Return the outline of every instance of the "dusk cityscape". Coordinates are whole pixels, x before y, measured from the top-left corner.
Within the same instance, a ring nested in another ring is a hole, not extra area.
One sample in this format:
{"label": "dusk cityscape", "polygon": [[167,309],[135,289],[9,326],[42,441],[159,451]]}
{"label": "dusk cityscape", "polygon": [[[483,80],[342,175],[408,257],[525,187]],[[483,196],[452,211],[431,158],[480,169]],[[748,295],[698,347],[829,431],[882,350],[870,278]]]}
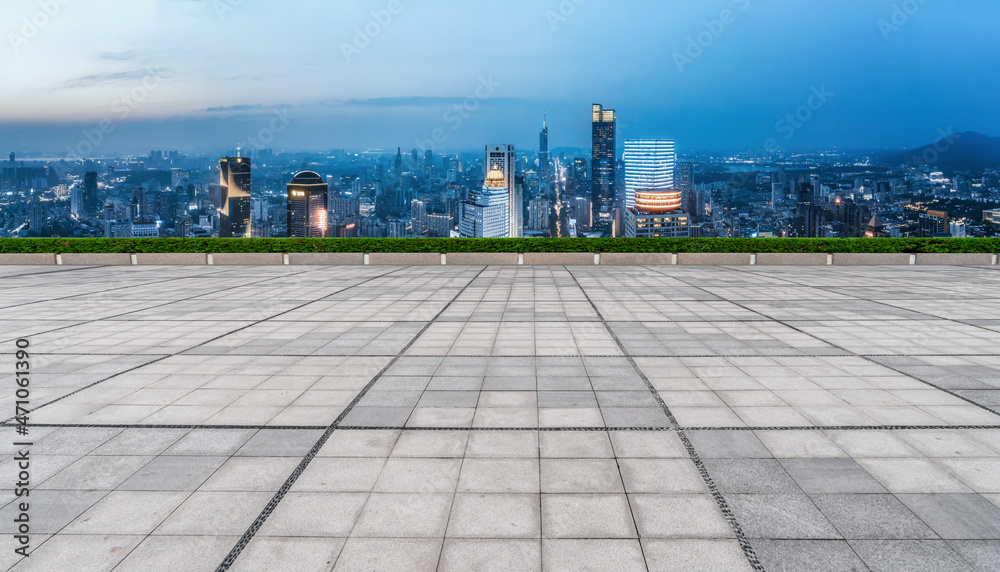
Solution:
{"label": "dusk cityscape", "polygon": [[162,0],[7,0],[0,52],[0,399],[0,571],[58,572],[998,572],[1000,564],[1000,125],[995,35],[1000,3],[984,0],[662,0],[360,1]]}

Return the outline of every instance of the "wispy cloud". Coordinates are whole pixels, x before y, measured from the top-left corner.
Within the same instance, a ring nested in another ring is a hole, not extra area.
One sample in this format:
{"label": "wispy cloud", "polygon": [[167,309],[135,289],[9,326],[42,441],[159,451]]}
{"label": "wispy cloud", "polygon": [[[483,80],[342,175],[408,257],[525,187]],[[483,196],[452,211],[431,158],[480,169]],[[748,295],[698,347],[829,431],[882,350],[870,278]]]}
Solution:
{"label": "wispy cloud", "polygon": [[[98,86],[111,83],[130,82],[144,79],[151,74],[151,69],[146,68],[132,70],[112,73],[88,75],[75,78],[63,84],[59,89],[77,89]],[[158,67],[155,74],[161,77],[165,75],[167,70]]]}
{"label": "wispy cloud", "polygon": [[[392,108],[417,108],[438,107],[462,102],[466,98],[458,97],[435,97],[411,96],[409,97],[388,97],[363,99],[331,100],[322,102],[322,105],[342,107],[369,107]],[[490,98],[491,103],[516,104],[524,104],[531,101],[519,98],[498,98]]]}
{"label": "wispy cloud", "polygon": [[98,57],[99,59],[109,61],[117,61],[122,62],[135,60],[137,57],[137,52],[134,50],[126,50],[128,51],[114,52],[107,52],[101,53]]}
{"label": "wispy cloud", "polygon": [[259,104],[255,104],[251,105],[239,105],[223,106],[211,107],[206,109],[207,112],[220,112],[243,111],[257,110],[264,109],[264,106]]}

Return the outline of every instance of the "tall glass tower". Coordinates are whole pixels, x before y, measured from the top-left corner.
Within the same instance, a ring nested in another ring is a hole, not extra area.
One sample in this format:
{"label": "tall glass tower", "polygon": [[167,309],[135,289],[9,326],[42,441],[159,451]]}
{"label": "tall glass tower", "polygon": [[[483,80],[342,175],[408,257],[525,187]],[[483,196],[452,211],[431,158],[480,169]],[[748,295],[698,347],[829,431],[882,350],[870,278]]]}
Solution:
{"label": "tall glass tower", "polygon": [[464,238],[508,238],[510,228],[509,221],[511,217],[509,212],[510,196],[509,185],[502,170],[494,166],[486,176],[486,180],[481,192],[471,191],[469,195],[469,199],[461,204],[460,236]]}
{"label": "tall glass tower", "polygon": [[599,220],[599,213],[604,212],[606,218],[611,211],[616,195],[616,114],[614,109],[605,110],[601,104],[594,104],[592,115],[592,161],[591,165],[592,177],[592,203],[595,214],[595,219]]}
{"label": "tall glass tower", "polygon": [[100,208],[98,193],[98,176],[97,172],[85,172],[82,208],[83,212],[90,214],[94,214],[99,212]]}
{"label": "tall glass tower", "polygon": [[312,171],[304,171],[297,174],[287,186],[287,219],[288,237],[293,238],[323,238],[327,237],[328,225],[327,205],[328,199],[328,186],[321,176]]}
{"label": "tall glass tower", "polygon": [[250,158],[228,157],[220,160],[220,179],[222,208],[220,210],[220,228],[219,237],[224,238],[250,238],[252,234],[251,219],[252,215],[251,186],[251,162]]}
{"label": "tall glass tower", "polygon": [[645,190],[656,190],[673,189],[675,185],[676,153],[674,140],[626,140],[624,144],[625,188],[624,205],[626,209],[635,207],[636,193]]}
{"label": "tall glass tower", "polygon": [[550,162],[548,139],[547,119],[543,119],[543,128],[540,134],[539,161],[539,172],[540,191],[543,196],[548,198],[548,195],[551,181]]}
{"label": "tall glass tower", "polygon": [[518,238],[523,236],[523,189],[516,185],[515,175],[516,163],[515,147],[511,145],[492,145],[485,148],[485,170],[489,172],[495,169],[503,174],[508,194],[507,221],[508,227],[506,237]]}

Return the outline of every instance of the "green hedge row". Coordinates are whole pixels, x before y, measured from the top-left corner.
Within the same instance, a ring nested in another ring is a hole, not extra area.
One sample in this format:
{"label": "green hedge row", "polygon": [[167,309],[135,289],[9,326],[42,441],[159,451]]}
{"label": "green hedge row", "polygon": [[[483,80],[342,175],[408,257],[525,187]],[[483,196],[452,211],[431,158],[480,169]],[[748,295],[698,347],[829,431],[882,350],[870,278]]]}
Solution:
{"label": "green hedge row", "polygon": [[431,252],[442,253],[475,252],[590,252],[598,253],[625,252],[645,253],[650,252],[685,253],[692,252],[739,253],[1000,253],[1000,238],[970,239],[925,239],[915,238],[881,239],[722,239],[697,238],[681,239],[371,239],[203,239],[199,238],[177,239],[168,238],[130,239],[63,239],[59,238],[29,239],[0,239],[0,253],[162,253],[293,252]]}

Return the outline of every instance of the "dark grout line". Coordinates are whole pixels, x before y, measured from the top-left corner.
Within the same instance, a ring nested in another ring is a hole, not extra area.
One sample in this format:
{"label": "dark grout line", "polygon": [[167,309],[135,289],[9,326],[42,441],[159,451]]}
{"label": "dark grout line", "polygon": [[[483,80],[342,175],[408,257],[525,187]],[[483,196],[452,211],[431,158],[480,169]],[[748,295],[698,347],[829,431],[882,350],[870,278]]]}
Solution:
{"label": "dark grout line", "polygon": [[[156,354],[101,354],[97,353],[85,354],[35,354],[40,355],[113,355],[123,356],[162,355],[156,359],[139,366],[117,373],[99,381],[87,385],[32,409],[31,413],[58,402],[117,377],[170,358],[181,355],[190,355],[183,353],[198,347],[265,321],[270,318],[256,321],[218,337],[188,348],[179,353],[166,355]],[[256,285],[268,281],[296,276],[314,271],[313,269],[268,278],[258,281],[227,288],[222,291]],[[64,327],[32,335],[41,335],[90,323],[98,322],[105,319],[103,318]],[[339,293],[364,284],[370,281],[389,274],[385,273],[351,286],[346,287],[333,294]],[[209,274],[212,275],[223,273],[229,271],[220,271]],[[4,423],[10,422],[14,417],[4,420]],[[136,310],[121,315],[137,312],[143,310]],[[175,302],[182,302],[192,298],[181,300]]]}
{"label": "dark grout line", "polygon": [[[129,373],[150,365],[157,363],[166,359],[171,356],[162,356],[142,364],[114,374],[110,376],[82,387],[45,403],[37,407],[32,408],[28,413],[31,414],[43,408],[56,403],[122,375]],[[17,417],[12,417],[4,420],[3,424],[9,423]]]}
{"label": "dark grout line", "polygon": [[[909,379],[913,379],[995,415],[1000,416],[1000,412],[955,392],[944,388],[923,379],[908,374],[894,367],[879,362],[871,358],[880,357],[924,357],[911,354],[895,354],[889,355],[867,354],[857,354],[832,342],[822,339],[816,335],[805,331],[784,320],[774,320],[774,322],[781,324],[793,330],[829,346],[846,352],[850,355],[859,357],[871,363],[891,370]],[[974,326],[995,334],[997,332],[984,326]],[[736,301],[732,303],[748,311],[754,312]],[[968,325],[954,320],[938,318],[938,320]],[[956,354],[942,354],[942,356],[952,357]],[[737,272],[743,273],[743,270],[732,268]],[[970,354],[979,358],[981,354]]]}
{"label": "dark grout line", "polygon": [[733,532],[751,568],[757,572],[766,572],[754,549],[724,497],[721,493],[684,430],[682,429],[671,411],[655,388],[629,353],[611,326],[604,318],[600,311],[569,267],[563,267],[592,307],[609,334],[632,366],[637,375],[641,378],[667,417],[671,426],[677,433],[691,460],[697,469],[720,510]]}
{"label": "dark grout line", "polygon": [[[150,307],[96,319],[79,321],[75,324],[32,334],[32,336],[43,335],[98,322],[111,321],[122,316],[165,306],[180,302],[185,302],[199,298],[201,294],[186,298],[176,299]],[[62,300],[82,296],[101,295],[114,291],[139,286],[147,286],[161,284],[174,281],[191,279],[188,277],[178,277],[135,285],[66,297],[46,301]],[[295,276],[309,272],[304,271],[265,279],[218,290],[217,293],[244,287],[252,286],[273,280]],[[210,277],[230,273],[232,269],[224,269],[203,275],[203,277]],[[14,339],[0,341],[0,343],[8,343]],[[0,308],[0,312],[7,310],[8,308]],[[129,320],[117,320],[124,322],[129,322]],[[56,321],[71,321],[69,320],[52,320]],[[32,320],[36,321],[46,321],[44,320]],[[32,302],[31,304],[40,302]]]}
{"label": "dark grout line", "polygon": [[[324,432],[282,486],[268,503],[229,553],[217,567],[216,572],[227,572],[256,534],[290,490],[294,484],[345,419],[355,407],[381,378],[430,327],[484,272],[486,268],[481,268],[439,313],[411,338],[407,345],[377,374],[372,379],[340,414],[337,418]],[[400,269],[382,275],[387,275]]]}

